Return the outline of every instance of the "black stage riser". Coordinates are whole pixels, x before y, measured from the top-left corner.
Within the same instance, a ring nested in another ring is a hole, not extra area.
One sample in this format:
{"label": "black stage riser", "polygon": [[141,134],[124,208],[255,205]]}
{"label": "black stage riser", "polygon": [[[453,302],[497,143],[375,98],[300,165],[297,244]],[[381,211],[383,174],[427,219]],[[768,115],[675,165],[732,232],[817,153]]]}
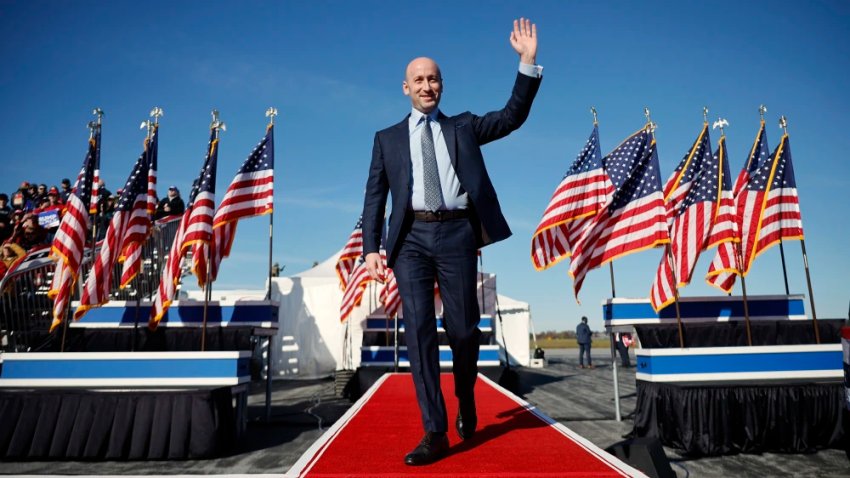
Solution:
{"label": "black stage riser", "polygon": [[0,392],[0,460],[162,460],[206,458],[218,455],[230,448],[236,435],[231,388],[209,390],[137,392],[119,391],[79,391],[57,390]]}

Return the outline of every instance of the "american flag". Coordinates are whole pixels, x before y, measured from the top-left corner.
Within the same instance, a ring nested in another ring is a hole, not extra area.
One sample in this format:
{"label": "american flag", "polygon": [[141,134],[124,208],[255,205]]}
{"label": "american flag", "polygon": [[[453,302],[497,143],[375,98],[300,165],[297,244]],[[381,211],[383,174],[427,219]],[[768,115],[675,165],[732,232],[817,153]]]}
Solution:
{"label": "american flag", "polygon": [[53,320],[50,330],[53,331],[64,319],[66,312],[66,307],[70,300],[73,288],[77,280],[84,251],[86,238],[90,224],[88,207],[91,197],[91,191],[94,174],[94,160],[98,150],[100,137],[98,130],[89,141],[89,149],[66,205],[66,210],[59,228],[52,243],[51,254],[58,259],[48,297],[54,300],[53,309]]}
{"label": "american flag", "polygon": [[[273,125],[269,125],[264,136],[241,166],[226,192],[215,214],[213,221],[213,246],[211,250],[211,263],[210,278],[214,281],[217,277],[220,264],[224,257],[228,257],[235,237],[237,221],[241,219],[273,213],[274,153],[274,139]],[[203,281],[206,277],[206,257],[201,257],[196,259],[199,282],[203,288]]]}
{"label": "american flag", "polygon": [[665,184],[664,189],[665,204],[668,216],[668,224],[672,222],[684,200],[691,188],[702,163],[711,159],[710,142],[708,138],[708,125],[706,122],[698,137]]}
{"label": "american flag", "polygon": [[123,255],[130,244],[144,242],[151,222],[147,214],[147,184],[149,163],[146,149],[136,162],[124,186],[123,191],[116,205],[115,212],[108,227],[99,252],[93,261],[93,265],[83,287],[80,305],[74,313],[74,319],[79,320],[88,310],[108,302],[111,288],[114,267],[119,257]]}
{"label": "american flag", "polygon": [[764,122],[762,119],[759,131],[755,139],[745,166],[737,177],[733,191],[738,239],[739,245],[721,245],[716,252],[709,269],[706,280],[709,284],[729,293],[733,288],[736,278],[735,274],[740,274],[742,268],[740,264],[738,247],[742,250],[753,249],[755,242],[755,232],[758,226],[759,214],[754,214],[755,203],[746,199],[749,195],[745,193],[751,178],[755,176],[761,165],[765,164],[768,160],[769,151]]}
{"label": "american flag", "polygon": [[204,235],[204,228],[203,223],[206,214],[210,216],[210,221],[206,226],[206,236],[208,241],[211,234],[211,220],[214,203],[213,193],[209,192],[209,187],[214,187],[217,151],[217,140],[213,129],[208,147],[208,153],[198,177],[193,183],[186,208],[174,237],[165,266],[162,272],[157,294],[154,299],[149,321],[149,328],[154,331],[173,300],[182,272],[182,261],[186,247],[190,246],[189,240],[197,240]]}
{"label": "american flag", "polygon": [[156,173],[158,150],[158,125],[153,125],[151,138],[145,142],[145,154],[147,166],[147,189],[144,208],[139,202],[142,197],[137,197],[127,235],[124,240],[124,248],[118,261],[123,263],[122,272],[120,283],[122,289],[128,286],[141,270],[142,262],[142,248],[149,235],[156,206]]}
{"label": "american flag", "polygon": [[[710,285],[720,288],[728,293],[733,285],[736,271],[735,266],[739,251],[740,243],[740,235],[732,187],[729,164],[724,135],[719,140],[717,154],[720,158],[722,178],[721,185],[722,191],[717,215],[706,250],[717,245],[718,249],[710,266],[710,270],[706,277],[706,282]],[[718,278],[719,282],[714,284],[713,280],[722,273],[724,278]],[[722,263],[724,259],[728,261],[726,264]]]}
{"label": "american flag", "polygon": [[348,284],[348,280],[357,264],[357,260],[363,255],[362,224],[362,215],[358,220],[354,228],[341,252],[336,265],[336,269],[340,284],[340,289],[345,290]]}
{"label": "american flag", "polygon": [[98,214],[98,207],[100,192],[99,186],[100,180],[101,141],[100,140],[100,125],[97,124],[95,136],[96,148],[93,160],[93,176],[91,194],[89,210],[89,214]]}
{"label": "american flag", "polygon": [[728,156],[725,141],[725,135],[722,135],[718,143],[718,148],[715,154],[716,158],[714,159],[720,166],[721,177],[720,180],[720,196],[718,202],[718,206],[706,249],[708,249],[724,243],[737,241],[738,236],[733,192],[732,187]]}
{"label": "american flag", "polygon": [[392,269],[387,269],[385,284],[380,294],[380,299],[384,307],[385,313],[388,318],[393,318],[397,316],[401,306],[401,298],[396,279]]}
{"label": "american flag", "polygon": [[211,134],[205,163],[199,176],[194,183],[190,195],[191,207],[186,207],[189,215],[181,247],[185,256],[187,249],[191,248],[192,254],[192,271],[196,275],[199,287],[204,288],[206,283],[207,271],[207,256],[210,250],[209,245],[213,238],[213,220],[215,212],[215,194],[218,147],[217,128],[211,128]]}
{"label": "american flag", "polygon": [[340,321],[344,322],[358,305],[362,302],[362,298],[367,285],[372,280],[369,274],[366,265],[365,260],[361,257],[356,263],[349,276],[343,295],[340,307]]}
{"label": "american flag", "polygon": [[156,211],[157,203],[156,182],[157,184],[158,152],[158,124],[152,125],[152,136],[147,148],[149,165],[148,174],[148,200],[147,209],[149,217],[154,217]]}
{"label": "american flag", "polygon": [[752,209],[758,211],[760,219],[755,235],[757,239],[752,249],[743,249],[743,262],[746,266],[743,272],[745,276],[749,271],[755,258],[769,248],[784,239],[796,239],[800,240],[804,238],[789,139],[788,135],[784,134],[779,145],[773,153],[771,161],[761,165],[745,190],[745,202],[756,204]]}
{"label": "american flag", "polygon": [[595,124],[593,130],[584,147],[565,175],[555,191],[532,238],[531,249],[532,262],[536,270],[544,270],[571,256],[571,245],[577,240],[584,228],[590,223],[589,218],[598,212],[608,200],[614,188],[603,167],[599,139],[598,128]]}
{"label": "american flag", "polygon": [[[672,179],[677,183],[668,185],[666,189],[671,197],[666,203],[671,239],[670,252],[663,255],[650,292],[650,302],[656,312],[675,300],[676,289],[687,285],[690,281],[699,256],[707,243],[719,205],[721,187],[720,156],[711,154],[708,126],[706,122],[699,137]],[[680,189],[686,189],[686,193],[680,193]]]}
{"label": "american flag", "polygon": [[664,203],[655,141],[649,125],[635,133],[603,159],[603,164],[615,188],[614,193],[603,209],[593,216],[589,225],[575,244],[569,273],[574,280],[574,291],[577,298],[586,274],[593,269],[622,256],[669,242]]}

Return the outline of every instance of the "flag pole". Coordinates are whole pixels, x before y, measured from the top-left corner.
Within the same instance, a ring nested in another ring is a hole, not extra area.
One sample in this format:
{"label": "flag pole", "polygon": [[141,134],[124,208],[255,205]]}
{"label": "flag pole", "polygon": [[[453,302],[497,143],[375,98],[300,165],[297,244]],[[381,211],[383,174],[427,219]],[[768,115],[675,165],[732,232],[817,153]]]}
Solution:
{"label": "flag pole", "polygon": [[[273,207],[269,215],[269,243],[268,266],[268,285],[266,297],[267,300],[271,300],[272,280],[272,267],[273,245],[273,225],[274,209]],[[274,126],[274,118],[278,115],[278,111],[275,107],[270,107],[265,111],[265,116],[269,118],[269,123],[267,128],[270,128]]]}
{"label": "flag pole", "polygon": [[790,295],[786,265],[784,250],[782,239],[780,237],[779,242],[779,247],[782,265],[783,271],[784,284],[785,288],[786,295]]}
{"label": "flag pole", "polygon": [[[272,350],[273,336],[269,336],[267,343],[267,369],[266,392],[266,421],[270,420],[271,415],[272,373],[271,367],[272,363]],[[273,228],[274,208],[272,207],[269,217],[269,231],[268,276],[268,282],[266,300],[271,301],[272,297],[273,259]],[[264,115],[269,118],[269,124],[267,128],[273,127],[274,123],[274,118],[278,113],[277,109],[269,106]]]}
{"label": "flag pole", "polygon": [[203,317],[201,343],[201,352],[205,351],[205,340],[207,328],[208,308],[211,296],[210,272],[211,266],[210,262],[211,258],[211,245],[208,245],[205,252],[206,258],[206,269],[204,289],[204,298]]}
{"label": "flag pole", "polygon": [[[201,343],[201,351],[205,351],[205,341],[207,326],[209,304],[211,297],[211,285],[210,281],[211,263],[211,250],[213,246],[211,237],[206,248],[206,274],[204,286],[204,296],[203,317]],[[226,124],[219,119],[219,112],[215,108],[212,112],[212,122],[210,126],[215,132],[215,140],[218,140],[222,130],[226,130]]]}
{"label": "flag pole", "polygon": [[801,239],[801,247],[808,289],[814,329],[815,335],[816,343],[820,345],[820,337],[815,306],[808,262],[804,239]]}
{"label": "flag pole", "polygon": [[[620,402],[619,382],[618,373],[618,367],[616,358],[615,333],[612,325],[609,329],[609,338],[612,363],[613,386],[614,390],[615,416],[617,422],[622,421]],[[609,261],[609,269],[612,295],[612,299],[616,297],[614,272],[613,265],[613,261]],[[595,106],[591,106],[590,110],[593,116],[593,121],[594,127],[598,127],[598,113]]]}
{"label": "flag pole", "polygon": [[[91,245],[92,251],[94,250],[96,243],[97,211],[91,219],[91,238],[92,242]],[[87,126],[90,131],[89,142],[93,141],[95,136],[95,132],[98,128],[98,123],[95,121],[90,121]],[[87,214],[90,214],[90,210],[91,196],[88,205],[85,205],[87,209]],[[95,114],[97,113],[98,109],[96,109],[92,112]]]}
{"label": "flag pole", "polygon": [[[752,347],[752,338],[747,295],[745,280],[743,273],[739,269],[741,279],[744,314],[748,345]],[[722,149],[722,144],[725,140],[725,134],[724,127],[729,125],[728,120],[721,118],[714,122],[712,129],[720,129],[721,135],[720,141]],[[741,245],[740,240],[734,243],[735,255],[736,253],[735,260],[739,266],[743,263]],[[729,159],[724,156],[722,161],[726,161]],[[726,170],[721,166],[721,172]],[[728,295],[731,296],[731,289]],[[763,104],[760,108],[764,108]]]}
{"label": "flag pole", "polygon": [[[68,303],[63,313],[63,327],[60,345],[60,352],[64,352],[68,324],[68,320],[70,317],[70,308],[71,302],[69,297]],[[89,142],[95,137],[95,131],[100,129],[103,112],[100,108],[96,108],[92,113],[98,115],[97,121],[90,121],[87,125],[90,131]],[[82,284],[82,273],[76,282],[77,284],[80,296],[82,296],[81,290]],[[92,250],[93,252],[96,243],[96,239],[93,235]],[[83,249],[85,248],[85,244],[83,244]],[[96,224],[95,220],[92,224]],[[87,204],[86,207],[90,207]],[[85,233],[83,235],[85,238]]]}
{"label": "flag pole", "polygon": [[[104,112],[101,108],[97,107],[91,113],[97,116],[96,121],[89,122],[89,127],[92,131],[92,138],[94,135],[94,129],[100,132],[102,124],[102,119],[104,115]],[[94,250],[97,240],[97,227],[98,219],[100,216],[100,202],[98,197],[97,205],[98,203],[92,228],[92,249]],[[100,167],[100,146],[99,142],[96,146],[97,161],[98,171]],[[94,184],[91,188],[94,189]],[[91,198],[88,202],[91,203]]]}
{"label": "flag pole", "polygon": [[[820,344],[820,337],[814,300],[807,255],[805,244],[805,240],[801,237],[801,248],[806,276],[807,285],[812,313],[813,324],[816,342],[818,344]],[[783,114],[779,120],[779,126],[783,129],[784,137],[788,137],[787,128],[787,119]],[[786,276],[786,294],[788,289]],[[784,256],[783,254],[783,271],[784,269]],[[780,242],[780,248],[782,245],[781,240]]]}
{"label": "flag pole", "polygon": [[[779,242],[779,246],[782,266],[783,270],[783,274],[785,290],[786,295],[790,295],[790,288],[789,290],[787,271],[783,243],[780,236]],[[759,107],[759,111],[761,122],[764,125],[764,116],[767,111],[766,105],[761,104]],[[784,127],[783,125],[784,117],[780,118],[780,127]]]}
{"label": "flag pole", "polygon": [[68,327],[68,321],[70,318],[70,309],[71,301],[69,300],[63,312],[63,327],[60,348],[60,352],[64,352],[65,345],[66,339],[66,335]]}
{"label": "flag pole", "polygon": [[[744,311],[748,345],[753,346],[750,319],[749,315],[746,281],[742,271],[741,276],[742,295]],[[739,265],[743,262],[741,247],[740,242],[736,245],[736,249]]]}
{"label": "flag pole", "polygon": [[677,324],[680,348],[684,348],[683,328],[681,319],[678,288],[678,282],[675,265],[672,254],[672,249],[669,243],[666,246],[666,253],[671,266],[671,271],[674,281],[673,290]]}
{"label": "flag pole", "polygon": [[[681,318],[679,302],[678,281],[674,264],[671,245],[668,241],[666,245],[666,253],[670,262],[671,268],[671,273],[673,277],[673,290],[678,332],[680,348],[684,348],[683,328]],[[647,122],[646,128],[648,128],[653,133],[658,125],[651,120],[650,111],[648,107],[644,107],[644,112]],[[704,114],[707,114],[707,108],[704,107]]]}
{"label": "flag pole", "polygon": [[[615,281],[613,265],[613,260],[609,264],[610,279],[611,283],[612,297],[616,297],[615,286]],[[597,110],[595,106],[591,106],[590,110],[593,116],[593,123],[594,127],[598,127],[598,114]]]}
{"label": "flag pole", "polygon": [[[140,312],[141,292],[141,281],[140,274],[136,274],[134,279],[136,295],[135,316],[133,334],[133,339],[131,345],[131,351],[135,351],[137,347]],[[139,128],[147,128],[147,132],[145,144],[145,150],[146,154],[150,154],[148,149],[150,146],[150,142],[155,124],[158,124],[159,117],[162,116],[162,109],[158,107],[154,107],[148,115],[154,118],[154,123],[149,119],[142,122]],[[153,217],[149,217],[149,221],[153,221]]]}

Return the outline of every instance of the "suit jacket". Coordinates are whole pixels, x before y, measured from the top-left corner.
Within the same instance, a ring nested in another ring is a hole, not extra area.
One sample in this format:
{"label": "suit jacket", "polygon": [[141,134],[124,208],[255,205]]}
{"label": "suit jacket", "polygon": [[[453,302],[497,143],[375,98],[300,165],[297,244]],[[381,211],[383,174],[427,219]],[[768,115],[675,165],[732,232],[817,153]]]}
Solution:
{"label": "suit jacket", "polygon": [[[480,146],[506,136],[521,126],[527,118],[541,80],[518,72],[511,96],[504,108],[481,116],[466,112],[450,117],[440,114],[438,118],[453,166],[463,189],[468,195],[471,220],[476,232],[478,248],[510,237],[511,232],[501,210],[496,193],[486,170]],[[408,116],[402,122],[376,133],[371,164],[366,187],[362,225],[364,254],[379,252],[388,192],[392,192],[392,205],[386,241],[388,266],[392,267],[403,239],[413,220],[410,210],[411,165]]]}

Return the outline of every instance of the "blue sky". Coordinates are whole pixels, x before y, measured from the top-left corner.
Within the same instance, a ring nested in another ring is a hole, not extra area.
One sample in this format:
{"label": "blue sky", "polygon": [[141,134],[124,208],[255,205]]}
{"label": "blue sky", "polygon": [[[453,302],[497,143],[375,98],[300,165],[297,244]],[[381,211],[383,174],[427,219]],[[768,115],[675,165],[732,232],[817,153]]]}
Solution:
{"label": "blue sky", "polygon": [[[137,128],[153,105],[162,107],[160,146],[160,194],[172,183],[186,193],[204,157],[211,109],[217,108],[228,127],[219,147],[219,196],[263,132],[265,108],[275,106],[280,111],[276,131],[276,198],[274,258],[291,275],[327,258],[343,245],[360,211],[374,132],[401,120],[410,107],[400,88],[405,65],[413,56],[428,55],[440,62],[445,81],[442,111],[483,113],[501,107],[508,98],[518,60],[508,41],[512,18],[529,16],[539,27],[539,63],[544,66],[544,80],[527,123],[510,137],[484,147],[488,168],[515,236],[484,250],[484,269],[498,274],[499,292],[530,303],[536,330],[574,328],[582,314],[601,329],[601,302],[611,294],[607,269],[591,272],[576,304],[565,262],[543,272],[535,272],[529,259],[530,239],[552,192],[592,130],[591,106],[598,108],[603,154],[643,124],[644,105],[653,111],[663,178],[668,176],[700,131],[703,105],[729,121],[727,139],[733,175],[739,171],[758,128],[758,105],[766,103],[769,146],[774,149],[782,134],[776,123],[781,113],[788,118],[818,317],[847,317],[850,292],[849,269],[850,139],[845,130],[850,104],[850,3],[838,1],[784,2],[634,2],[618,1],[462,2],[255,2],[190,1],[178,2],[1,1],[0,6],[0,149],[3,153],[0,191],[11,192],[24,180],[58,184],[62,177],[73,177],[84,156],[91,109],[104,108],[102,175],[112,191],[123,182],[141,149],[144,132]],[[244,220],[216,288],[262,287],[267,258],[267,219]],[[618,297],[647,297],[662,248],[629,256],[614,263]],[[778,247],[758,258],[746,284],[751,295],[784,293]],[[799,244],[794,241],[785,247],[792,293],[807,293]],[[703,254],[692,284],[680,292],[685,296],[719,294],[701,281],[712,254]]]}

